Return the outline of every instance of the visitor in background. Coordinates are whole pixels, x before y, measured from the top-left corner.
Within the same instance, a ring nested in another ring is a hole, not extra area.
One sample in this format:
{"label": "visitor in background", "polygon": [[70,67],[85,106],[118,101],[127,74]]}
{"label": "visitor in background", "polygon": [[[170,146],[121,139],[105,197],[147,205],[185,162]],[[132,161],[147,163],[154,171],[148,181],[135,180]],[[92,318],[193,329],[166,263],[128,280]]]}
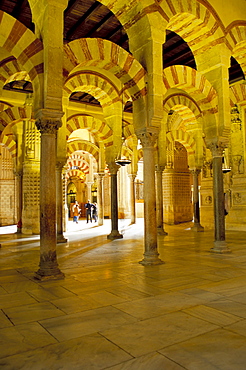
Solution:
{"label": "visitor in background", "polygon": [[93,218],[95,222],[97,222],[97,218],[98,214],[97,209],[97,203],[93,203],[95,204],[92,204],[92,220]]}
{"label": "visitor in background", "polygon": [[73,222],[76,222],[78,225],[79,214],[80,216],[80,210],[79,205],[76,199],[75,202],[75,203],[72,208],[73,214]]}
{"label": "visitor in background", "polygon": [[89,201],[85,204],[86,212],[86,219],[88,224],[89,221],[89,219],[91,223],[92,221],[92,203],[91,205],[90,200],[87,200]]}

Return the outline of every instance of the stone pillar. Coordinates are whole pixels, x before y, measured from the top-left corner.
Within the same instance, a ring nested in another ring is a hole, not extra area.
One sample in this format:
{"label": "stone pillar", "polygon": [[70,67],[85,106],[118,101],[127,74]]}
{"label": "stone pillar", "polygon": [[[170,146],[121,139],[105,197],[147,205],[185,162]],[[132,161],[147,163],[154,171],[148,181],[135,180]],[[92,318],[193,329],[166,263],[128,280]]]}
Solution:
{"label": "stone pillar", "polygon": [[136,222],[136,215],[135,198],[135,182],[136,174],[129,174],[130,182],[130,210],[131,224],[135,224]]}
{"label": "stone pillar", "polygon": [[56,226],[56,143],[56,134],[58,129],[61,125],[62,112],[46,110],[43,109],[38,111],[36,117],[36,124],[41,134],[41,151],[40,174],[40,257],[39,270],[35,273],[35,278],[42,280],[63,278],[64,274],[60,270],[58,266],[56,250],[57,237]]}
{"label": "stone pillar", "polygon": [[193,178],[193,211],[194,217],[193,215],[194,221],[194,225],[192,228],[193,231],[200,232],[204,231],[204,227],[200,225],[200,212],[199,197],[198,178],[199,175],[201,171],[200,169],[193,169],[191,171]]}
{"label": "stone pillar", "polygon": [[215,237],[214,246],[211,250],[211,252],[220,253],[227,253],[232,251],[227,247],[225,239],[225,204],[224,197],[223,178],[222,165],[223,147],[216,144],[212,144],[209,148],[211,150],[213,158],[213,187],[214,209],[214,215]]}
{"label": "stone pillar", "polygon": [[120,167],[113,162],[110,162],[108,165],[110,173],[111,183],[111,232],[107,237],[107,239],[116,239],[123,238],[123,235],[119,233],[118,228],[118,200],[117,177],[117,173],[119,168]]}
{"label": "stone pillar", "polygon": [[93,183],[94,182],[89,182],[91,181],[87,182],[87,200],[90,200],[91,202],[91,190]]}
{"label": "stone pillar", "polygon": [[23,194],[22,189],[22,182],[23,172],[21,171],[15,173],[16,185],[16,190],[17,208],[17,233],[21,233],[22,231],[22,198]]}
{"label": "stone pillar", "polygon": [[164,168],[164,167],[157,165],[156,166],[156,202],[157,210],[156,208],[157,214],[157,234],[160,235],[168,235],[168,234],[164,229],[163,224],[164,226],[163,207],[163,195],[162,176]]}
{"label": "stone pillar", "polygon": [[157,250],[157,234],[156,211],[156,203],[155,180],[155,172],[154,145],[157,138],[157,134],[153,131],[147,130],[138,134],[138,138],[140,139],[143,149],[144,177],[144,238],[145,247],[144,258],[140,263],[144,265],[154,265],[161,264],[164,262],[158,258],[159,254]]}
{"label": "stone pillar", "polygon": [[63,178],[62,180],[63,163],[61,162],[57,162],[56,165],[56,199],[57,205],[56,203],[57,217],[57,243],[66,243],[68,239],[64,237],[63,232]]}
{"label": "stone pillar", "polygon": [[105,175],[104,173],[98,173],[97,178],[98,185],[97,192],[98,211],[98,226],[99,226],[103,225],[104,221],[104,209],[103,192],[103,179]]}

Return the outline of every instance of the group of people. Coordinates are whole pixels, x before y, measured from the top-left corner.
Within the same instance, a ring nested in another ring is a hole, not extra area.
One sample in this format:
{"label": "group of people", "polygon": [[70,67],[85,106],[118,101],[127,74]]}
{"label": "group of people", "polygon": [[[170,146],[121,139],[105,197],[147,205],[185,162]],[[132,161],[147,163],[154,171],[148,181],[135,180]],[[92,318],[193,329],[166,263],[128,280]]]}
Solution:
{"label": "group of people", "polygon": [[[86,218],[87,224],[90,220],[91,223],[93,219],[96,223],[97,221],[98,216],[97,209],[97,204],[95,203],[91,203],[89,199],[88,201],[85,205],[86,211]],[[77,200],[76,199],[75,203],[72,208],[73,214],[73,222],[79,223],[78,222],[79,218],[81,209],[80,208]]]}

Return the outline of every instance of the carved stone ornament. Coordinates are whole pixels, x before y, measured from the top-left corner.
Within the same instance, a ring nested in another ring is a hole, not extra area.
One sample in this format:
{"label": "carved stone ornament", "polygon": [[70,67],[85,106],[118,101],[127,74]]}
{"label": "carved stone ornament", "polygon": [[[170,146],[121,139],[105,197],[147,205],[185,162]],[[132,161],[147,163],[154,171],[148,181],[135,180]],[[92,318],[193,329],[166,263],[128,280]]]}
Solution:
{"label": "carved stone ornament", "polygon": [[205,199],[205,203],[208,204],[212,204],[212,197],[211,196],[207,196]]}
{"label": "carved stone ornament", "polygon": [[114,162],[109,162],[108,165],[109,171],[111,175],[116,175],[118,170],[119,170],[120,166],[118,165]]}
{"label": "carved stone ornament", "polygon": [[139,140],[140,140],[143,147],[144,148],[153,148],[156,143],[158,135],[158,133],[154,131],[143,131],[145,132],[138,133],[137,136]]}
{"label": "carved stone ornament", "polygon": [[41,118],[37,119],[35,123],[36,123],[37,128],[40,132],[42,134],[56,134],[59,128],[60,126],[61,128],[61,120],[43,119],[39,119]]}
{"label": "carved stone ornament", "polygon": [[222,157],[223,155],[224,150],[226,147],[224,144],[220,143],[211,143],[208,145],[208,149],[209,148],[211,152],[213,157]]}
{"label": "carved stone ornament", "polygon": [[242,198],[240,193],[236,193],[233,195],[234,203],[238,204],[242,202]]}

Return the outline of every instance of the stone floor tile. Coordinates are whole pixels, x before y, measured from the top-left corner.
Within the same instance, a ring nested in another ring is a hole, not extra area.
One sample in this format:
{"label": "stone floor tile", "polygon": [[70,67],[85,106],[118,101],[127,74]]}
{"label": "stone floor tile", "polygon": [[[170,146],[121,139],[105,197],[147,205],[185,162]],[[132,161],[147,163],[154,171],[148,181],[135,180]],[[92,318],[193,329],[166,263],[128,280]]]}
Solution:
{"label": "stone floor tile", "polygon": [[244,304],[237,302],[233,301],[233,300],[230,295],[229,299],[222,298],[218,300],[208,303],[207,302],[207,306],[211,307],[216,310],[226,313],[228,313],[236,316],[239,318],[246,318],[246,304]]}
{"label": "stone floor tile", "polygon": [[194,305],[198,305],[202,302],[198,298],[189,296],[178,292],[171,292],[164,294],[153,297],[149,297],[142,299],[136,300],[115,305],[114,306],[119,309],[141,320],[162,315],[166,313],[182,310],[183,309]]}
{"label": "stone floor tile", "polygon": [[36,300],[27,293],[25,292],[19,292],[21,293],[8,294],[4,293],[6,294],[0,296],[0,309],[4,309],[12,307],[19,307],[21,306],[33,304],[37,302]]}
{"label": "stone floor tile", "polygon": [[0,310],[0,328],[3,328],[13,326],[13,325],[6,315],[4,314],[2,310]]}
{"label": "stone floor tile", "polygon": [[108,368],[110,370],[159,370],[163,369],[170,370],[180,370],[184,369],[184,368],[160,354],[155,352],[152,352],[152,353],[142,356],[133,359],[112,367]]}
{"label": "stone floor tile", "polygon": [[245,337],[246,337],[246,320],[243,320],[233,324],[226,327],[227,330],[232,331],[236,333]]}
{"label": "stone floor tile", "polygon": [[21,307],[4,308],[4,312],[14,324],[15,325],[17,325],[30,322],[42,320],[47,318],[56,317],[64,315],[64,314],[61,310],[57,309],[54,305],[49,302],[40,302],[42,303],[37,303],[30,305],[21,306]]}
{"label": "stone floor tile", "polygon": [[25,279],[25,281],[14,282],[6,283],[1,283],[1,285],[5,291],[6,290],[9,293],[17,293],[21,291],[23,291],[35,289],[37,288],[37,284],[29,280]]}
{"label": "stone floor tile", "polygon": [[[0,359],[15,354],[40,347],[44,347],[48,345],[56,342],[56,340],[41,326],[37,323],[30,323],[26,324],[14,326],[8,328],[0,329]],[[17,363],[15,369],[19,369],[18,365]],[[1,360],[0,362],[0,369],[1,367]]]}
{"label": "stone floor tile", "polygon": [[68,315],[61,317],[54,318],[40,321],[41,325],[55,337],[58,341],[63,341],[89,334],[98,332],[104,330],[109,327],[111,328],[114,327],[123,326],[130,322],[135,322],[136,319],[117,309],[113,307],[104,307],[99,309],[90,310],[80,313]]}
{"label": "stone floor tile", "polygon": [[[220,329],[218,330],[212,331],[180,343],[158,351],[170,359],[178,363],[186,369],[193,370],[216,370],[220,369],[227,370],[245,370],[246,358],[246,338],[234,333],[230,332],[227,330]],[[241,325],[239,323],[235,325]]]}
{"label": "stone floor tile", "polygon": [[183,312],[187,313],[193,316],[209,322],[222,327],[226,326],[238,321],[243,320],[239,317],[225,312],[203,305],[193,307],[183,310]]}
{"label": "stone floor tile", "polygon": [[122,362],[129,360],[131,356],[118,347],[108,341],[104,338],[97,334],[94,334],[56,344],[10,357],[3,358],[0,362],[0,367],[3,366],[7,370],[13,369],[24,370],[31,370],[64,369],[79,370],[83,369],[88,370],[94,370],[105,369]]}
{"label": "stone floor tile", "polygon": [[100,333],[105,337],[133,356],[136,357],[149,353],[174,344],[216,329],[217,326],[191,316],[181,312],[176,312],[167,315],[159,316],[156,318],[146,320],[103,331]]}

